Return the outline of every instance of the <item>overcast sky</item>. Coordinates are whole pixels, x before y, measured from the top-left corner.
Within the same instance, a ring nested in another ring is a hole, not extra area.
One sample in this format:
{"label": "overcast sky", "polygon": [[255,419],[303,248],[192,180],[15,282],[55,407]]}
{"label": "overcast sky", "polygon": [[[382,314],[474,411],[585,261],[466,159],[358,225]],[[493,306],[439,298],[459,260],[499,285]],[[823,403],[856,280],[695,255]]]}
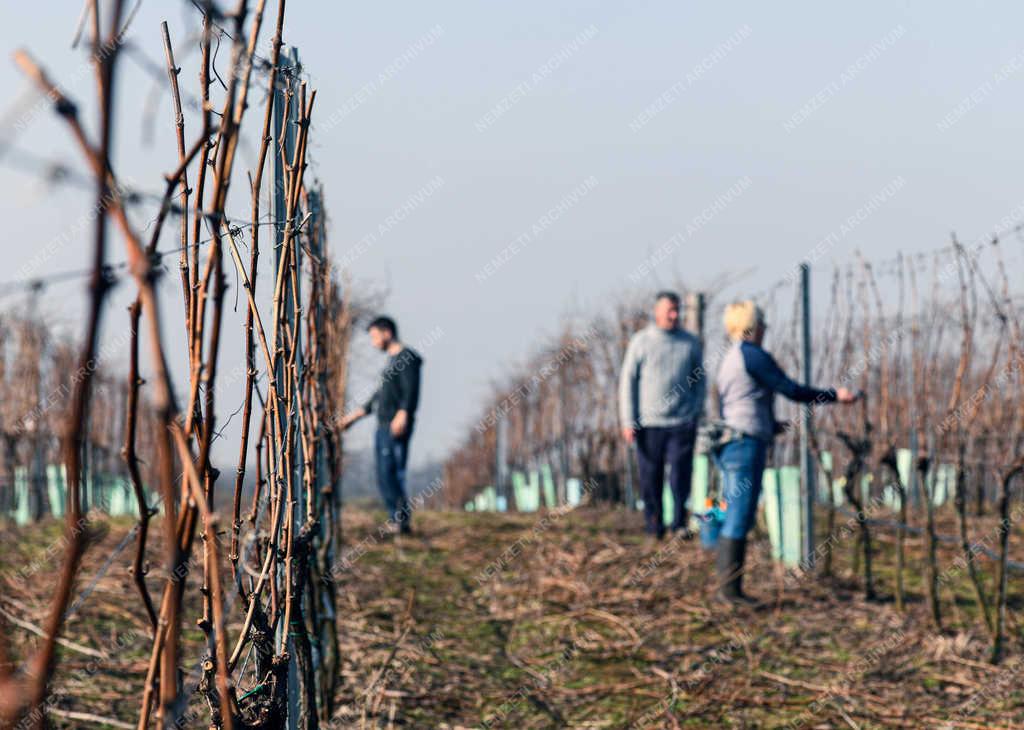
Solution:
{"label": "overcast sky", "polygon": [[[848,262],[859,247],[869,259],[943,246],[954,229],[969,241],[1024,218],[1020,127],[1024,113],[1024,6],[1009,2],[728,3],[623,2],[292,2],[288,5],[285,41],[297,46],[317,98],[309,173],[324,183],[334,257],[366,288],[388,290],[387,310],[425,357],[423,406],[412,450],[413,463],[444,455],[472,423],[487,385],[567,313],[601,308],[612,295],[681,277],[691,287],[709,286],[725,272],[750,271],[736,292],[760,290],[810,254],[822,283],[834,261]],[[91,195],[67,186],[51,187],[13,165],[10,150],[0,161],[3,282],[87,267],[90,231],[80,225]],[[126,57],[119,73],[115,166],[125,179],[152,191],[177,160],[166,81]],[[92,75],[81,52],[69,48],[82,0],[8,3],[1,10],[0,47],[31,49],[78,100],[94,96]],[[12,62],[0,64],[5,111],[0,134],[19,149],[86,169],[57,118],[42,112]],[[159,68],[163,64],[159,22],[169,20],[187,92],[197,89],[196,12],[178,0],[144,0],[129,36]],[[53,321],[74,332],[87,297],[79,278],[47,288],[41,306]],[[172,276],[162,282],[172,361],[182,363],[180,293]],[[223,373],[242,372],[241,315],[230,316],[225,334]],[[134,286],[118,287],[106,311],[104,339],[116,342]],[[221,395],[225,417],[241,402],[241,379],[226,382]],[[241,166],[254,164],[258,117],[250,115]],[[227,208],[240,217],[247,211],[246,191],[239,183]],[[27,297],[0,284],[0,306],[23,305]],[[230,428],[215,457],[232,461],[236,444]],[[153,95],[152,142],[144,140],[144,110]],[[379,368],[382,359],[363,350],[363,371]],[[123,259],[123,241],[112,236],[111,260]],[[163,246],[175,246],[174,224],[165,229]],[[266,39],[277,8],[269,0]],[[356,437],[368,443],[369,426]]]}

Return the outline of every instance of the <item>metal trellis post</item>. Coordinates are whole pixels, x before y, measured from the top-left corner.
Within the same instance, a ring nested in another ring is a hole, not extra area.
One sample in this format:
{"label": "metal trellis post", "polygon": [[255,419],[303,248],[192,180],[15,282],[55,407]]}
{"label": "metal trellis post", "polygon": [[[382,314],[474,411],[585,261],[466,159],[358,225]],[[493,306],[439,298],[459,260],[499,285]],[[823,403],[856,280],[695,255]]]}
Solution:
{"label": "metal trellis post", "polygon": [[[803,523],[802,563],[807,571],[814,568],[815,539],[814,528],[814,509],[816,498],[816,475],[810,445],[810,432],[813,417],[811,405],[807,405],[802,408],[800,440],[801,464],[801,482],[803,493]],[[812,367],[810,294],[810,270],[808,262],[800,264],[801,308],[802,328],[801,332],[802,346],[802,379],[805,385],[810,385],[813,376]]]}

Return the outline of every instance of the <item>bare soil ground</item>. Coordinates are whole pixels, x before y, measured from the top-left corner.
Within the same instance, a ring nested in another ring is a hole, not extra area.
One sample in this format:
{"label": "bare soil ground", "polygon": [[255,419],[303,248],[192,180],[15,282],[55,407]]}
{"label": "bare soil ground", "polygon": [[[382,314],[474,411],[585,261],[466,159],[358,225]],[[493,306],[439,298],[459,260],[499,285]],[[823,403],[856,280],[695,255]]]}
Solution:
{"label": "bare soil ground", "polygon": [[[397,539],[379,535],[380,512],[346,511],[346,551],[338,570],[340,623],[344,663],[335,728],[563,728],[787,727],[1024,728],[1024,624],[1015,612],[1024,602],[1020,575],[1011,576],[1008,658],[998,667],[988,664],[988,639],[964,570],[953,570],[956,551],[943,545],[945,630],[934,630],[923,591],[920,538],[911,539],[907,612],[898,614],[891,600],[894,560],[891,536],[878,541],[875,563],[880,600],[865,602],[860,581],[851,574],[854,535],[836,544],[836,578],[800,576],[771,563],[764,538],[753,544],[748,590],[765,601],[761,610],[728,611],[709,599],[714,586],[712,559],[695,541],[670,540],[651,545],[639,534],[640,516],[615,509],[582,508],[566,513],[519,515],[426,512],[415,515],[416,536]],[[121,552],[105,577],[89,585],[131,524],[115,521],[88,552],[79,591],[89,591],[70,618],[54,684],[53,722],[58,727],[132,727],[148,655],[148,627],[127,572],[132,549]],[[28,530],[4,530],[0,539],[1,606],[5,633],[16,643],[15,664],[35,639],[31,626],[41,623],[60,559],[46,550],[59,542],[60,525],[51,522]],[[190,625],[185,656],[200,657],[202,635]],[[995,568],[988,560],[981,565],[990,581]],[[978,536],[988,530],[988,521],[978,521]]]}

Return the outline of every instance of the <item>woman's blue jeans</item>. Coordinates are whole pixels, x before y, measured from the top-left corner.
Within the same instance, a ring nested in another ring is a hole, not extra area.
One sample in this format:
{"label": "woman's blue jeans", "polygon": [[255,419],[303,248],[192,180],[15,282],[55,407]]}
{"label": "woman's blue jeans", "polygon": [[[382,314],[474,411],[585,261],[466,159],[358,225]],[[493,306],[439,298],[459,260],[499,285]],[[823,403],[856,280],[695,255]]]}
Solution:
{"label": "woman's blue jeans", "polygon": [[731,441],[720,448],[716,454],[716,461],[722,476],[722,495],[727,505],[724,523],[720,535],[735,540],[744,539],[754,524],[758,502],[761,493],[763,472],[766,462],[768,443],[749,436],[745,436],[739,439]]}

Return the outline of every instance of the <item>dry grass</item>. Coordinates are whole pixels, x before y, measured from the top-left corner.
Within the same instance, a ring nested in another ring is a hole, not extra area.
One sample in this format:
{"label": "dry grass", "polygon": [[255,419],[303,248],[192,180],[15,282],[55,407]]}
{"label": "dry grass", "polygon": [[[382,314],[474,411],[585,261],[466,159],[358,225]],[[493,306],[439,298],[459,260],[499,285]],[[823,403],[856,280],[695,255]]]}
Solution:
{"label": "dry grass", "polygon": [[[344,661],[336,727],[495,728],[756,727],[1024,727],[1020,625],[1011,611],[1009,660],[999,668],[987,664],[988,640],[976,615],[966,577],[957,573],[943,591],[950,626],[940,635],[931,628],[919,578],[920,543],[912,540],[908,611],[898,615],[889,599],[866,603],[849,572],[853,541],[837,546],[837,579],[829,582],[789,575],[767,560],[765,541],[755,543],[748,590],[767,601],[762,610],[729,612],[708,599],[713,585],[711,559],[695,542],[669,541],[654,546],[644,544],[637,514],[590,508],[549,515],[418,513],[417,536],[396,540],[378,535],[379,513],[351,510],[346,513],[346,553],[339,568],[339,620]],[[129,724],[135,720],[149,646],[147,622],[131,592],[128,550],[116,558],[113,567],[69,620],[54,682],[58,727],[102,727],[101,717]],[[0,566],[5,581],[0,606],[22,621],[39,624],[57,562],[45,560],[45,550],[61,534],[55,522],[2,534]],[[117,521],[100,530],[87,556],[80,592],[124,535],[129,524]],[[884,594],[891,587],[891,542],[879,544],[879,587]],[[22,657],[33,641],[29,628],[6,625]],[[201,656],[202,633],[191,629],[183,656]],[[1011,608],[1022,604],[1017,578],[1011,582]],[[16,571],[40,560],[26,581]],[[184,615],[197,618],[200,607],[187,603]],[[205,727],[208,717],[202,712],[189,727]],[[955,552],[942,553],[943,566],[952,566]]]}

